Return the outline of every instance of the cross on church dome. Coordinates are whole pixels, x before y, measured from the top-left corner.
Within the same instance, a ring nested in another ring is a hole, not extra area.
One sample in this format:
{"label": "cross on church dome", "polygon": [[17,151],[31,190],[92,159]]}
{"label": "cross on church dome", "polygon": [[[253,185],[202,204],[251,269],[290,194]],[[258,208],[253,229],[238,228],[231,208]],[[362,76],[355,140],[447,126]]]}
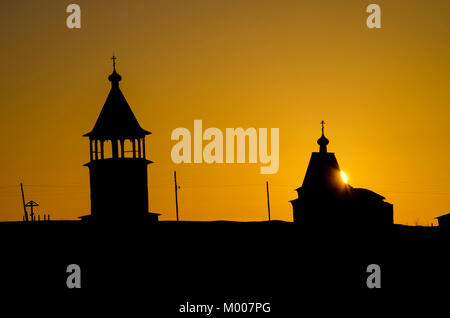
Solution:
{"label": "cross on church dome", "polygon": [[320,153],[327,153],[327,145],[329,144],[329,140],[324,136],[324,127],[325,123],[323,119],[321,122],[322,130],[322,136],[318,139],[317,143],[319,144],[320,148]]}

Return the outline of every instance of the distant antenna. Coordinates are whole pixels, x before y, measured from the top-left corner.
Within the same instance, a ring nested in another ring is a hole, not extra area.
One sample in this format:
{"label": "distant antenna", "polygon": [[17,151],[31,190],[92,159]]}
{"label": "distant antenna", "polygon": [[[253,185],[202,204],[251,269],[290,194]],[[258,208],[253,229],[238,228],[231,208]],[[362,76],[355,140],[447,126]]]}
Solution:
{"label": "distant antenna", "polygon": [[269,192],[269,185],[267,180],[266,182],[266,186],[267,198],[268,214],[268,220],[271,221],[270,208]]}
{"label": "distant antenna", "polygon": [[28,217],[28,213],[27,213],[25,201],[23,187],[22,183],[20,183],[22,197],[22,201],[24,210],[24,214],[25,216],[24,221],[28,222],[29,221]]}
{"label": "distant antenna", "polygon": [[174,171],[174,176],[175,192],[176,209],[176,217],[178,223],[179,220],[178,205],[177,192],[179,188],[177,184],[176,171]]}

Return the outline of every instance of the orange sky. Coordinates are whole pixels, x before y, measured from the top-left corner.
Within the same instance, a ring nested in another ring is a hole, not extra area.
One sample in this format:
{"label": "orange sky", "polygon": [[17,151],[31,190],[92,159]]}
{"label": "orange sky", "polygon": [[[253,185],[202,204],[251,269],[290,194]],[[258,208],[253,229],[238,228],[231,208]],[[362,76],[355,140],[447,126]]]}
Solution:
{"label": "orange sky", "polygon": [[[154,133],[147,140],[147,153],[154,162],[149,169],[149,198],[151,211],[162,213],[161,220],[174,219],[173,169],[178,170],[180,217],[185,220],[261,220],[266,218],[265,180],[270,181],[272,218],[292,221],[292,209],[288,201],[297,197],[294,189],[301,185],[311,153],[318,150],[316,141],[320,134],[320,120],[327,121],[326,134],[330,140],[329,151],[335,152],[341,168],[348,174],[350,185],[372,189],[394,204],[395,223],[430,224],[436,216],[450,212],[449,84],[450,64],[450,3],[441,1],[376,1],[382,8],[382,30],[369,30],[365,25],[367,1],[204,0],[200,1],[75,1],[82,9],[82,29],[69,31],[65,24],[65,1],[9,1],[1,10],[2,27],[0,111],[0,220],[15,220],[23,218],[19,182],[25,183],[26,198],[40,203],[39,213],[50,213],[53,219],[73,219],[90,211],[88,168],[81,166],[89,160],[88,140],[80,136],[91,130],[109,91],[112,51],[118,56],[118,71],[122,76],[121,88],[142,127]],[[178,127],[193,129],[193,119],[202,119],[204,127],[280,128],[280,168],[276,175],[260,175],[259,164],[173,164],[170,155],[172,130]]]}

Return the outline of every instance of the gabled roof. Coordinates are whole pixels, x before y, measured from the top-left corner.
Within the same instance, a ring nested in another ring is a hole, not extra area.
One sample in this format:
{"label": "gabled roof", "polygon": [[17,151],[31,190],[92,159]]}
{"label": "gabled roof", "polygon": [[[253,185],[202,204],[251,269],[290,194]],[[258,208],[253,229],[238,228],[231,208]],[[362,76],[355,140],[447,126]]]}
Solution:
{"label": "gabled roof", "polygon": [[109,76],[112,86],[105,103],[103,107],[92,131],[84,135],[92,139],[118,139],[122,138],[126,139],[139,138],[151,133],[143,129],[139,124],[124,96],[119,87],[119,82],[122,78],[114,69],[113,73]]}

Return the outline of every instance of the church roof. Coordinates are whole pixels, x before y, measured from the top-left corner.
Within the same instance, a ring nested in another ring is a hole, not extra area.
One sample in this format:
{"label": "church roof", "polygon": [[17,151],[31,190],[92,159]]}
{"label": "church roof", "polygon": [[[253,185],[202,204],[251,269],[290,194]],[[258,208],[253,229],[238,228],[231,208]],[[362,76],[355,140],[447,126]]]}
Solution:
{"label": "church roof", "polygon": [[[296,190],[301,198],[326,198],[330,199],[330,196],[335,199],[343,200],[366,201],[385,201],[384,197],[370,190],[362,188],[355,188],[344,182],[341,176],[341,171],[334,153],[327,152],[327,146],[329,141],[324,135],[324,123],[322,120],[322,135],[318,141],[320,148],[320,152],[313,152],[301,187]],[[296,201],[297,199],[291,201]]]}
{"label": "church roof", "polygon": [[382,201],[386,198],[368,189],[362,188],[355,188],[351,187],[352,191],[356,194],[357,198],[357,199],[361,200],[378,201]]}
{"label": "church roof", "polygon": [[450,221],[450,213],[445,214],[437,217],[435,218],[439,220],[443,219],[441,220],[445,219],[449,219]]}
{"label": "church roof", "polygon": [[139,124],[129,105],[119,87],[119,81],[121,80],[121,76],[115,71],[115,57],[113,57],[114,65],[114,71],[108,78],[111,83],[111,89],[94,127],[90,132],[84,135],[92,139],[118,139],[122,138],[126,139],[139,138],[151,133],[143,129]]}
{"label": "church roof", "polygon": [[334,153],[329,153],[313,152],[311,157],[305,176],[302,186],[302,188],[309,188],[314,189],[323,188],[321,189],[330,188],[335,188],[338,183],[343,183],[343,182],[340,176],[340,169],[336,158]]}

